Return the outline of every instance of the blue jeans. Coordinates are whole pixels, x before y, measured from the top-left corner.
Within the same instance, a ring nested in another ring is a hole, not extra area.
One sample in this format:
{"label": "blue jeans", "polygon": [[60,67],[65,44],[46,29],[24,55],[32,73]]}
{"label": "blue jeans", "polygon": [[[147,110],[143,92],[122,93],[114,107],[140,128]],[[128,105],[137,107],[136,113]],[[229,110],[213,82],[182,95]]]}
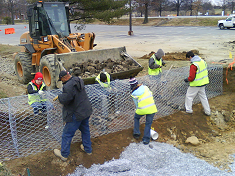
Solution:
{"label": "blue jeans", "polygon": [[81,121],[77,121],[75,115],[73,115],[73,121],[71,122],[67,122],[65,126],[64,127],[62,137],[61,152],[62,156],[67,158],[69,156],[70,152],[70,147],[72,139],[77,129],[79,129],[81,132],[82,137],[82,141],[84,148],[84,149],[87,153],[91,153],[92,152],[90,136],[89,121],[90,116]]}
{"label": "blue jeans", "polygon": [[53,104],[51,102],[47,101],[44,101],[40,102],[35,102],[30,105],[33,107],[34,114],[38,114],[40,110],[42,113],[45,113],[50,110],[54,108]]}
{"label": "blue jeans", "polygon": [[[142,139],[143,142],[148,142],[146,143],[150,142],[150,137],[151,139],[150,132],[150,131],[154,115],[156,114],[154,113],[152,114],[146,114],[146,120],[145,124],[144,135]],[[140,125],[139,122],[140,118],[144,115],[139,115],[135,113],[134,120],[134,130],[133,134],[141,135],[139,134],[141,134],[139,129]]]}

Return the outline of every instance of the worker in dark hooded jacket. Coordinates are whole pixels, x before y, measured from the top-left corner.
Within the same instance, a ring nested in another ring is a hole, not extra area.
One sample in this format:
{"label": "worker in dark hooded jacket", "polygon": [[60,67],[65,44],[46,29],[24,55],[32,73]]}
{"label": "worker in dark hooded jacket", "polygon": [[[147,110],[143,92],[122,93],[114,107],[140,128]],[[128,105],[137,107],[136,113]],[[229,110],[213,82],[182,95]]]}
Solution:
{"label": "worker in dark hooded jacket", "polygon": [[148,74],[151,75],[160,75],[158,74],[162,72],[162,66],[165,66],[165,64],[162,58],[162,56],[166,55],[165,54],[163,50],[161,49],[160,49],[156,52],[158,53],[153,54],[150,58],[149,61]]}
{"label": "worker in dark hooded jacket", "polygon": [[62,81],[63,85],[63,92],[54,98],[54,102],[57,98],[62,105],[63,103],[63,108],[62,112],[63,120],[66,123],[63,130],[62,139],[61,150],[54,149],[54,154],[59,157],[62,161],[66,161],[70,153],[70,147],[72,139],[77,129],[81,130],[82,140],[81,149],[89,155],[92,155],[92,150],[90,137],[89,120],[90,116],[92,113],[92,108],[90,102],[86,93],[84,84],[83,80],[78,77],[72,77],[69,73],[65,71],[61,71],[59,75],[59,81]]}

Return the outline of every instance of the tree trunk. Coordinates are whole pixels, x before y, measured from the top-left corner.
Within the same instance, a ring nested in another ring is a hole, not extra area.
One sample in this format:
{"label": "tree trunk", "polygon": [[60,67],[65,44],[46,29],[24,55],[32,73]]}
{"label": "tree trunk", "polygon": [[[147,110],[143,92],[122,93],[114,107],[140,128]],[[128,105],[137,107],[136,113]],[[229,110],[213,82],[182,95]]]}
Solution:
{"label": "tree trunk", "polygon": [[148,3],[145,3],[145,16],[143,24],[147,24],[148,22]]}
{"label": "tree trunk", "polygon": [[12,24],[12,25],[16,24],[14,22],[14,14],[15,13],[11,12]]}
{"label": "tree trunk", "polygon": [[177,16],[179,16],[179,4],[177,2],[176,8],[177,12]]}
{"label": "tree trunk", "polygon": [[160,7],[159,12],[161,14],[159,14],[161,18],[162,12],[162,7],[160,3]]}

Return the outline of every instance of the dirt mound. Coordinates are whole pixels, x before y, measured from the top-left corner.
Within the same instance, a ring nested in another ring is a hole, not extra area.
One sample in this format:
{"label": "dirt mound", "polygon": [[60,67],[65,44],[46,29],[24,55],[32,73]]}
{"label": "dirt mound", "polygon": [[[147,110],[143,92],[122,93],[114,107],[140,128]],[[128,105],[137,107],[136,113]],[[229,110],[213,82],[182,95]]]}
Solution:
{"label": "dirt mound", "polygon": [[[164,59],[162,60],[169,61],[182,61],[187,60],[185,61],[189,60],[186,58],[186,53],[188,52],[184,51],[183,52],[179,52],[169,53],[170,52],[165,53],[165,56],[161,57]],[[142,59],[149,59],[152,55],[153,54],[156,52],[152,51],[150,53],[145,55],[139,58]],[[194,54],[199,55],[199,51],[197,50],[191,50]]]}

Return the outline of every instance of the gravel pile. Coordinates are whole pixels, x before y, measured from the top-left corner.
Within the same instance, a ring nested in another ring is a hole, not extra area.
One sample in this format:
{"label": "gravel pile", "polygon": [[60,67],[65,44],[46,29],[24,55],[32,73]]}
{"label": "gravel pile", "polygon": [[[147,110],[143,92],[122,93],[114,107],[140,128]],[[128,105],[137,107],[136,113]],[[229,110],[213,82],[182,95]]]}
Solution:
{"label": "gravel pile", "polygon": [[231,166],[232,172],[222,171],[215,167],[209,164],[205,161],[197,158],[191,154],[187,153],[183,153],[179,150],[173,146],[165,143],[151,142],[150,145],[144,145],[141,143],[131,143],[120,156],[120,159],[110,161],[105,163],[101,165],[97,164],[92,165],[88,170],[82,166],[78,167],[73,174],[69,174],[68,176],[79,176],[77,175],[92,176],[102,175],[109,176],[131,176],[135,175],[148,176],[196,176],[230,176],[235,175],[235,166],[234,162]]}
{"label": "gravel pile", "polygon": [[11,60],[11,59],[3,57],[0,56],[0,74],[4,74],[2,73],[13,75],[11,76],[15,76],[15,72],[14,61]]}

